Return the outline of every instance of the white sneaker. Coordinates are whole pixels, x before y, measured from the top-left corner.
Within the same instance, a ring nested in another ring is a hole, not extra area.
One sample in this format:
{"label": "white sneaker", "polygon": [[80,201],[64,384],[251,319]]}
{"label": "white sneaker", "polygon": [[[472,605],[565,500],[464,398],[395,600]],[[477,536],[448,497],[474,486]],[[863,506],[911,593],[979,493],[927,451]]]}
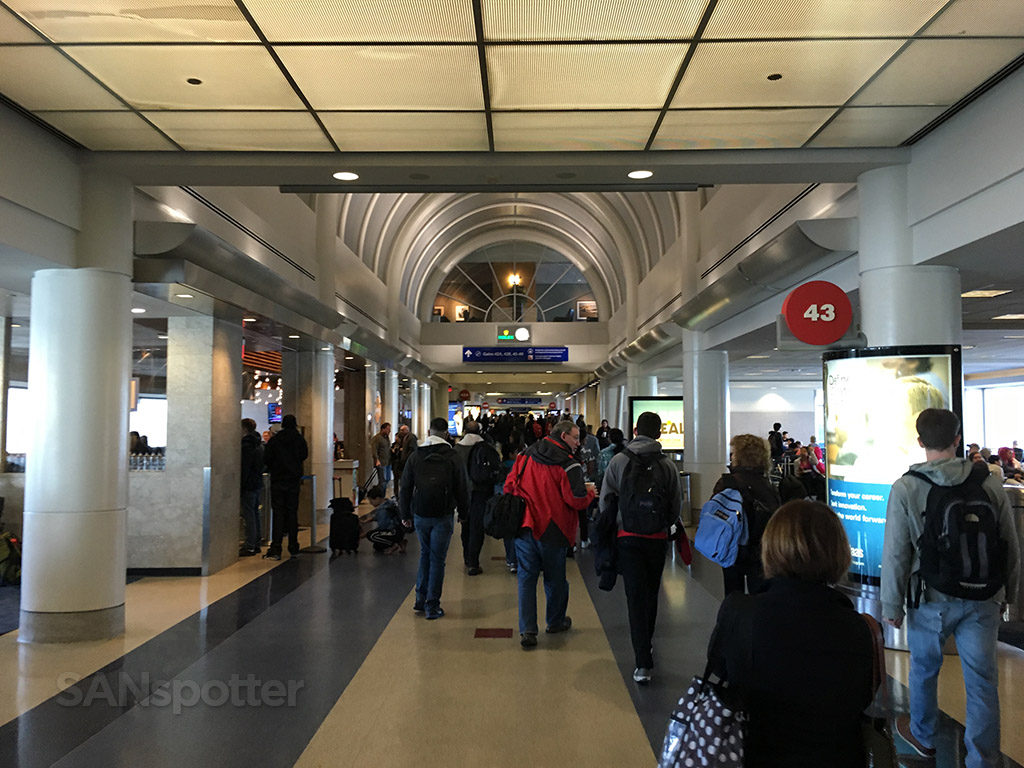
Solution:
{"label": "white sneaker", "polygon": [[637,667],[633,674],[633,680],[639,684],[648,684],[651,680],[651,669]]}

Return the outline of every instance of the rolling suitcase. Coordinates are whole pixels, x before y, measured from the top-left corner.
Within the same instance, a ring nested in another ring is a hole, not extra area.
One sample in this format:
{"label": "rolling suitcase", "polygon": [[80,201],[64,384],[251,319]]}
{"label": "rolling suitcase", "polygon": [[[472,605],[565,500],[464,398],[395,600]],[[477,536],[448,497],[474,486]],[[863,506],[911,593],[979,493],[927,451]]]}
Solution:
{"label": "rolling suitcase", "polygon": [[379,467],[373,467],[366,480],[358,490],[356,504],[361,504],[363,500],[367,497],[369,490],[374,487],[379,485]]}

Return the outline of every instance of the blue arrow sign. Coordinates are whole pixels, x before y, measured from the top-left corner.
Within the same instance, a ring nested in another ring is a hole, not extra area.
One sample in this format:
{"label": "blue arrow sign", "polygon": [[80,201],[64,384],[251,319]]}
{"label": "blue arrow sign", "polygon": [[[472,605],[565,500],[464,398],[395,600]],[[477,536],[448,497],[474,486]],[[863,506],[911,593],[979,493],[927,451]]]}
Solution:
{"label": "blue arrow sign", "polygon": [[487,362],[514,362],[518,363],[529,362],[547,363],[560,362],[568,362],[568,347],[463,347],[463,361],[476,363]]}

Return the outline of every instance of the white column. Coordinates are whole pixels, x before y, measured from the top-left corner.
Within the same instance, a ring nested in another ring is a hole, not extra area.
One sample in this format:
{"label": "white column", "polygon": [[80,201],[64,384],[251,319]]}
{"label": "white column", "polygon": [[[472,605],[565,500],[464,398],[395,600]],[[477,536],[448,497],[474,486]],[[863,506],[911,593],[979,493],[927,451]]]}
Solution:
{"label": "white column", "polygon": [[10,377],[11,343],[12,326],[10,297],[5,293],[0,299],[0,472],[5,471],[7,459],[6,437],[8,420],[7,416],[8,408],[7,402]]}
{"label": "white column", "polygon": [[[363,432],[368,435],[367,444],[369,446],[369,439],[376,435],[379,430],[381,424],[385,420],[382,416],[382,401],[379,382],[379,369],[376,363],[369,361],[365,369],[366,382],[365,393],[365,411],[367,415],[363,425]],[[374,466],[371,461],[370,467]]]}
{"label": "white column", "polygon": [[318,511],[327,510],[330,500],[333,496],[333,448],[335,356],[333,346],[321,343],[313,358],[311,435],[309,441],[310,457],[310,473],[317,477],[317,496],[315,500],[315,507]]}
{"label": "white column", "polygon": [[385,421],[391,423],[392,427],[392,436],[397,434],[399,423],[399,373],[392,369],[387,369],[385,373]]}
{"label": "white column", "polygon": [[962,330],[959,273],[955,268],[938,266],[913,266],[913,244],[907,210],[907,166],[893,166],[866,172],[858,178],[860,208],[859,227],[859,251],[861,325],[869,346],[960,343]]}
{"label": "white column", "polygon": [[[429,427],[429,423],[433,416],[431,412],[432,390],[432,385],[425,381],[421,386],[420,397],[421,395],[421,410],[420,431],[418,435],[421,442],[425,440],[427,436]],[[442,414],[446,419],[448,413]]]}
{"label": "white column", "polygon": [[315,249],[317,265],[317,288],[320,301],[331,308],[336,306],[335,286],[336,264],[337,234],[339,222],[341,199],[340,195],[317,194],[315,206],[316,221],[315,238]]}
{"label": "white column", "polygon": [[130,278],[126,274],[101,269],[39,270],[32,281],[29,389],[35,417],[26,464],[20,633],[20,642],[64,642],[103,639],[123,634],[126,556],[128,402],[132,341]]}
{"label": "white column", "polygon": [[410,430],[415,434],[419,435],[418,428],[419,430],[420,416],[422,408],[419,389],[420,385],[419,381],[410,377],[409,388],[410,393],[409,398],[411,415],[410,422]]}
{"label": "white column", "polygon": [[645,375],[641,373],[641,365],[634,363],[627,363],[627,376],[626,387],[627,397],[657,396],[657,377],[652,375]]}
{"label": "white column", "polygon": [[684,433],[685,437],[684,467],[691,475],[691,508],[698,508],[708,498],[715,483],[726,469],[728,458],[729,422],[728,352],[723,351],[709,351],[700,349],[699,334],[684,331],[683,348]]}

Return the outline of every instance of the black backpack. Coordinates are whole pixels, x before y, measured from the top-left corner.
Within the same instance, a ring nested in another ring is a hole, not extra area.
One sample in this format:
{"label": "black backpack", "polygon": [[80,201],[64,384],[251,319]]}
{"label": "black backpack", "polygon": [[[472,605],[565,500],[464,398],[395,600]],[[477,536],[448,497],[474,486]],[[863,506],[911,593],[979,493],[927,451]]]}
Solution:
{"label": "black backpack", "polygon": [[470,449],[468,473],[470,480],[477,484],[494,485],[504,480],[505,473],[500,456],[495,448],[484,440]]}
{"label": "black backpack", "polygon": [[446,452],[429,451],[417,463],[415,470],[415,503],[417,504],[418,514],[429,517],[439,517],[451,511],[451,490],[453,475],[453,468]]}
{"label": "black backpack", "polygon": [[[982,484],[990,473],[985,465],[975,464],[966,480],[958,486],[939,486],[924,474],[911,470],[905,474],[925,481],[931,486],[923,514],[924,530],[917,542],[920,558],[919,579],[943,594],[962,599],[985,600],[994,596],[1005,583],[1006,571],[1007,543],[1000,537],[997,511]],[[913,605],[920,604],[920,583]]]}
{"label": "black backpack", "polygon": [[623,452],[629,459],[622,476],[619,492],[619,508],[623,532],[650,535],[665,531],[675,520],[670,518],[673,513],[669,482],[662,460],[663,455],[661,450],[636,454],[627,448]]}

